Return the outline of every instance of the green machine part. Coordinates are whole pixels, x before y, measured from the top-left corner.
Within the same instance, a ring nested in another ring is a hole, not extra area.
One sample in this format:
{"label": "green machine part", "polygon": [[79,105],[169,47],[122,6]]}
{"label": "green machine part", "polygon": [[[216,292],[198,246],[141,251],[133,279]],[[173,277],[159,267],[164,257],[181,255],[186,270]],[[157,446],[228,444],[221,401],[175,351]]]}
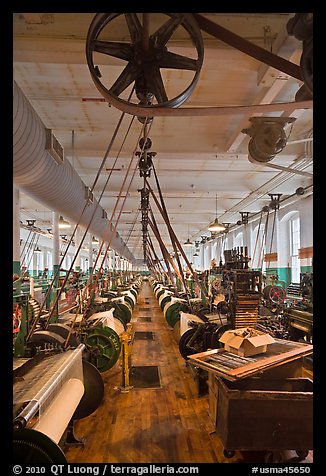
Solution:
{"label": "green machine part", "polygon": [[180,318],[179,312],[182,311],[186,312],[188,309],[187,305],[183,303],[179,303],[177,302],[168,307],[168,308],[165,315],[166,320],[171,327],[173,328],[176,323]]}
{"label": "green machine part", "polygon": [[125,326],[126,326],[126,324],[130,322],[132,314],[132,309],[130,305],[126,302],[126,303],[113,302],[114,311],[112,316],[116,317],[122,321]]}
{"label": "green machine part", "polygon": [[94,365],[100,372],[104,372],[112,368],[118,360],[121,349],[120,339],[117,333],[112,329],[108,327],[93,327],[88,333],[85,342],[85,344],[89,352],[90,363]]}
{"label": "green machine part", "polygon": [[164,308],[167,303],[171,301],[172,297],[172,295],[167,295],[169,296],[165,296],[162,300],[160,306],[162,310],[162,312]]}
{"label": "green machine part", "polygon": [[158,300],[159,298],[159,297],[165,293],[166,289],[161,289],[157,292],[156,297]]}

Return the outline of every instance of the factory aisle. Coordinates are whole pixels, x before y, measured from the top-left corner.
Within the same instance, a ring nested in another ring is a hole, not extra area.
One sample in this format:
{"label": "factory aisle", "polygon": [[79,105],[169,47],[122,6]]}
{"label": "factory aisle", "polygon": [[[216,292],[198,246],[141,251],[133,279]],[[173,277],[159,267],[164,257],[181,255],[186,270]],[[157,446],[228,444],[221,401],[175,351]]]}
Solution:
{"label": "factory aisle", "polygon": [[[135,383],[135,387],[127,393],[122,393],[119,388],[122,381],[122,368],[119,362],[110,370],[102,374],[105,385],[104,399],[99,407],[92,415],[77,422],[75,428],[76,437],[85,439],[85,446],[71,446],[64,449],[68,462],[75,463],[184,463],[263,462],[264,452],[237,452],[230,460],[224,457],[222,443],[214,431],[214,427],[208,412],[208,396],[198,396],[198,389],[193,376],[180,354],[172,330],[168,325],[160,308],[148,281],[143,281],[131,321],[133,335],[131,384]],[[153,371],[158,370],[159,382],[148,383],[150,388],[136,388],[140,383],[136,381],[137,372],[143,371],[143,366],[151,366]],[[304,462],[313,462],[310,453]]]}

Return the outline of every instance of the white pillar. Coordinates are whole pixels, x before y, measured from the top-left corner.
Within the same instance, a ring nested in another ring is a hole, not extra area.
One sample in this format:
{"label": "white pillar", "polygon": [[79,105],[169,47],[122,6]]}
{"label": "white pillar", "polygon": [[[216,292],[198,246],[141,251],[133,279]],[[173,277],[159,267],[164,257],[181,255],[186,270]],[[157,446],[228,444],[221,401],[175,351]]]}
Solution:
{"label": "white pillar", "polygon": [[89,273],[91,273],[93,265],[93,250],[92,239],[92,235],[93,234],[89,233],[89,244],[88,261],[88,269]]}
{"label": "white pillar", "polygon": [[[55,276],[59,267],[60,262],[60,258],[59,253],[60,253],[59,234],[59,213],[57,212],[53,212],[52,215],[52,219],[53,241],[53,264],[52,262],[53,270],[53,277]],[[58,276],[56,277],[59,277],[59,273]]]}
{"label": "white pillar", "polygon": [[[80,230],[77,226],[74,237],[75,247],[76,253],[80,244]],[[76,257],[74,265],[75,270],[78,271],[81,269],[81,259],[80,252],[76,254]]]}

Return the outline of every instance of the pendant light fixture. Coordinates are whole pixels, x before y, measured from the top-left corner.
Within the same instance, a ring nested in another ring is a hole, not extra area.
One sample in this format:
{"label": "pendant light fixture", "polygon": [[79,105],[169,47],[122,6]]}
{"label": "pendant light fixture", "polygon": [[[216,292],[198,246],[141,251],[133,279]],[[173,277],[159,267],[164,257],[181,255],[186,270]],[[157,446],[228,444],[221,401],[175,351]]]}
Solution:
{"label": "pendant light fixture", "polygon": [[208,231],[215,232],[220,232],[225,230],[225,226],[224,225],[219,223],[217,216],[217,193],[216,196],[216,217],[214,221],[208,226]]}
{"label": "pendant light fixture", "polygon": [[190,240],[189,237],[189,224],[188,227],[188,237],[186,241],[183,245],[186,247],[190,247],[194,245],[193,244]]}
{"label": "pendant light fixture", "polygon": [[68,221],[64,220],[62,216],[59,217],[58,227],[61,229],[66,228],[70,228],[70,223]]}

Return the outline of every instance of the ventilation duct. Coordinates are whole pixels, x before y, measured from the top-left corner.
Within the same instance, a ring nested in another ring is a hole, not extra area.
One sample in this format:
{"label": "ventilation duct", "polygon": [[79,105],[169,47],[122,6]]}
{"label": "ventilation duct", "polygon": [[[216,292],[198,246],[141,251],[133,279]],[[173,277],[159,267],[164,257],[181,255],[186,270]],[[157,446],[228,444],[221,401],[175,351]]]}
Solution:
{"label": "ventilation duct", "polygon": [[[86,201],[85,192],[86,186],[68,160],[56,161],[47,149],[49,142],[49,132],[15,81],[14,83],[13,112],[13,179],[15,186],[51,210],[57,211],[76,224],[80,220],[80,225],[87,227],[97,203],[96,199],[91,204],[88,196],[88,204],[81,218],[80,217]],[[108,221],[104,219],[105,212],[102,207],[98,206],[89,229],[90,233],[100,237],[105,235]],[[128,260],[134,262],[135,258],[119,235],[116,232],[110,247]]]}

